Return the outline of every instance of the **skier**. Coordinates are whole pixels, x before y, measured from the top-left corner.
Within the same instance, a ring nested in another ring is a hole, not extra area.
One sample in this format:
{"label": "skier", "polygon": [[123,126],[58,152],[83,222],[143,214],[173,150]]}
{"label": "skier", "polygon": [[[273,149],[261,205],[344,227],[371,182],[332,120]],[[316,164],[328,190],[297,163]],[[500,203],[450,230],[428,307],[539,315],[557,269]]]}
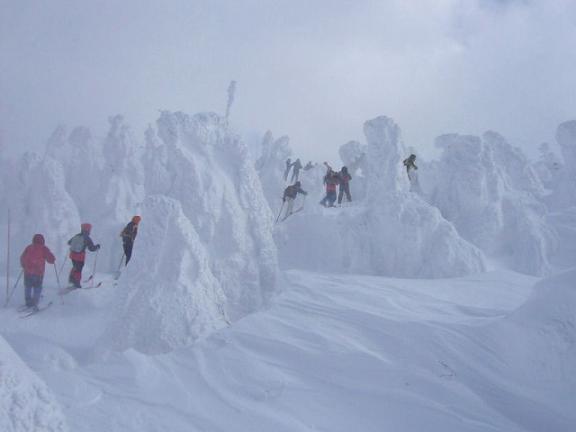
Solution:
{"label": "skier", "polygon": [[302,168],[302,165],[300,159],[298,158],[292,165],[292,169],[293,169],[291,181],[292,182],[298,181],[299,177],[299,173]]}
{"label": "skier", "polygon": [[406,168],[409,179],[410,177],[411,170],[416,170],[419,168],[415,165],[416,155],[412,154],[408,157],[408,158],[403,161],[403,163]]}
{"label": "skier", "polygon": [[120,235],[123,241],[123,246],[125,257],[125,265],[127,265],[131,257],[134,242],[137,235],[138,230],[138,226],[141,220],[141,216],[134,216],[131,221],[125,227],[122,231]]}
{"label": "skier", "polygon": [[324,162],[324,164],[327,168],[327,172],[324,178],[324,183],[326,187],[326,195],[320,203],[322,205],[325,207],[334,207],[334,203],[336,200],[336,189],[339,182],[338,173],[334,172],[331,166]]}
{"label": "skier", "polygon": [[49,248],[45,246],[45,240],[42,234],[34,234],[32,244],[28,245],[23,252],[20,258],[21,265],[24,273],[25,299],[26,307],[31,308],[35,311],[38,311],[38,305],[42,289],[42,285],[45,268],[45,263],[54,264],[55,258]]}
{"label": "skier", "polygon": [[68,241],[70,248],[70,252],[69,256],[73,266],[70,272],[68,290],[81,288],[82,271],[85,261],[86,249],[92,252],[96,251],[100,249],[100,244],[95,245],[90,237],[90,233],[92,225],[88,223],[83,223],[81,226],[81,232],[77,234]]}
{"label": "skier", "polygon": [[313,165],[312,161],[309,161],[303,169],[305,170],[303,171],[307,171],[313,168],[314,168],[314,163]]}
{"label": "skier", "polygon": [[339,186],[338,203],[340,206],[342,200],[344,193],[348,202],[352,202],[349,183],[352,178],[348,171],[348,168],[344,165],[338,175],[339,179]]}
{"label": "skier", "polygon": [[293,185],[286,187],[283,196],[283,202],[287,204],[287,208],[285,214],[284,219],[291,215],[293,213],[293,209],[294,203],[298,193],[305,195],[308,193],[302,189],[300,181],[296,181]]}
{"label": "skier", "polygon": [[284,178],[286,182],[291,168],[292,166],[291,160],[292,159],[288,158],[285,163],[285,167]]}
{"label": "skier", "polygon": [[404,166],[406,167],[408,178],[410,182],[410,190],[413,192],[421,193],[421,191],[419,183],[418,176],[415,170],[418,170],[418,168],[415,164],[416,156],[417,155],[411,154],[408,158],[403,161]]}

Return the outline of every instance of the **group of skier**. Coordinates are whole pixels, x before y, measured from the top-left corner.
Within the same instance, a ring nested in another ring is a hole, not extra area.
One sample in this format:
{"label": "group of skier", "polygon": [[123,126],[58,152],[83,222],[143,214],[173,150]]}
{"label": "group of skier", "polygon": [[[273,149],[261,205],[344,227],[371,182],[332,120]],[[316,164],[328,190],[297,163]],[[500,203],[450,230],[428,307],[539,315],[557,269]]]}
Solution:
{"label": "group of skier", "polygon": [[[335,201],[341,206],[344,196],[348,202],[352,201],[350,189],[350,182],[352,178],[346,166],[343,166],[340,171],[335,171],[327,162],[323,162],[327,170],[323,180],[325,187],[325,196],[319,203],[325,207],[335,207]],[[286,204],[286,209],[283,220],[292,214],[302,209],[303,205],[295,211],[293,207],[298,194],[307,195],[307,192],[302,189],[299,179],[299,175],[302,165],[299,158],[293,162],[287,158],[284,174],[284,180],[287,181],[291,168],[292,170],[291,185],[285,188],[283,196],[283,208]],[[418,181],[413,172],[419,168],[415,165],[416,155],[412,154],[402,162],[406,168],[408,177],[412,185]],[[307,171],[315,166],[312,162],[309,162],[303,169]],[[278,221],[283,210],[281,210],[276,221]]]}
{"label": "group of skier", "polygon": [[[45,240],[43,234],[35,234],[31,244],[26,247],[20,257],[20,262],[24,277],[25,299],[25,308],[34,311],[38,311],[38,306],[42,291],[42,287],[45,270],[45,264],[55,264],[56,258],[45,244]],[[92,225],[88,223],[82,223],[80,232],[72,237],[68,242],[69,248],[69,257],[72,263],[72,268],[69,274],[68,286],[60,292],[63,294],[81,288],[82,272],[86,258],[86,251],[97,252],[100,248],[100,244],[95,244],[90,236]],[[123,242],[123,259],[126,266],[130,260],[134,243],[138,230],[138,226],[141,220],[141,216],[134,216],[131,221],[127,224],[120,234]]]}

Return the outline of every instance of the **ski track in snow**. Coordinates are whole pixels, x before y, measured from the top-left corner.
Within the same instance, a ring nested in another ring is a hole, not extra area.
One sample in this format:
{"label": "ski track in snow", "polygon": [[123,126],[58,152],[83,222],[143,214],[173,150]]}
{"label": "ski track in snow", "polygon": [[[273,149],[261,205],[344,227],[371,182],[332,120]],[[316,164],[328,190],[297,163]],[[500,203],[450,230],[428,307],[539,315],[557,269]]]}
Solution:
{"label": "ski track in snow", "polygon": [[530,296],[535,278],[503,271],[449,280],[413,280],[289,271],[284,273],[284,290],[267,310],[260,311],[198,341],[195,345],[162,355],[147,356],[131,349],[122,353],[103,353],[93,344],[103,330],[108,306],[113,302],[117,287],[106,285],[98,289],[73,292],[46,311],[28,320],[15,319],[15,307],[0,311],[4,337],[33,370],[45,380],[62,405],[72,431],[100,431],[374,431],[391,430],[402,431],[570,431],[576,424],[576,417],[569,418],[552,408],[553,400],[542,400],[537,389],[510,376],[515,365],[506,363],[484,330],[518,308]]}

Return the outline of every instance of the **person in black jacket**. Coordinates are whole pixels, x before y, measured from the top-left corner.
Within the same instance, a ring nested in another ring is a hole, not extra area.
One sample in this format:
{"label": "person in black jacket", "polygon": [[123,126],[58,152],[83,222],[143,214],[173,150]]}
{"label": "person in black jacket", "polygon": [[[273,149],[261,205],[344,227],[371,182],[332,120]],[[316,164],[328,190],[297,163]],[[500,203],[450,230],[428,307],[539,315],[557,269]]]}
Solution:
{"label": "person in black jacket", "polygon": [[344,194],[345,194],[348,202],[352,202],[349,183],[352,178],[348,171],[347,167],[344,165],[338,175],[339,177],[339,185],[338,204],[341,204]]}
{"label": "person in black jacket", "polygon": [[286,187],[283,197],[283,201],[288,204],[286,209],[285,218],[289,216],[293,213],[293,209],[294,203],[298,193],[305,195],[308,193],[302,189],[300,181],[296,181],[293,185]]}
{"label": "person in black jacket", "polygon": [[137,235],[138,230],[138,226],[141,220],[141,216],[134,216],[130,222],[126,226],[121,233],[121,235],[123,242],[123,246],[125,257],[125,265],[127,265],[131,258],[133,247],[134,242]]}

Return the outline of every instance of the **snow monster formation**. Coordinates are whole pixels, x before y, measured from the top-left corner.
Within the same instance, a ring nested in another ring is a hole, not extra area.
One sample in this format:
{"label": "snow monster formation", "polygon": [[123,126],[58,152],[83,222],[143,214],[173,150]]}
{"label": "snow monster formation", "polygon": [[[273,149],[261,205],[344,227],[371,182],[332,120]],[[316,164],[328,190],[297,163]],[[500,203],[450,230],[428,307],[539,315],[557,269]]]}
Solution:
{"label": "snow monster formation", "polygon": [[560,177],[555,186],[553,207],[556,209],[564,209],[576,206],[576,120],[572,120],[563,123],[558,126],[556,134],[556,140],[560,147],[564,163],[560,171]]}
{"label": "snow monster formation", "polygon": [[348,258],[352,270],[365,270],[382,275],[402,277],[419,277],[434,278],[455,276],[484,271],[485,267],[482,252],[460,237],[453,225],[444,219],[438,210],[421,199],[417,194],[409,192],[410,185],[402,162],[406,154],[401,138],[400,128],[388,117],[379,117],[365,123],[364,130],[367,141],[365,162],[363,168],[367,186],[365,203],[366,211],[350,222],[354,228],[349,230],[351,234],[345,243],[350,254]]}
{"label": "snow monster formation", "polygon": [[4,432],[63,432],[68,431],[64,416],[59,406],[45,384],[30,370],[0,335],[0,430]]}
{"label": "snow monster formation", "polygon": [[256,168],[261,181],[265,196],[271,208],[275,210],[281,204],[282,194],[287,184],[284,178],[286,160],[292,157],[292,152],[289,142],[289,138],[285,136],[275,140],[269,130],[265,135],[262,142],[262,154],[256,162]]}
{"label": "snow monster formation", "polygon": [[137,240],[139,248],[143,253],[136,254],[123,274],[117,302],[119,306],[115,312],[116,316],[103,340],[115,350],[134,348],[142,352],[152,354],[166,352],[174,348],[188,345],[203,333],[226,325],[225,300],[222,285],[212,272],[209,252],[202,243],[190,220],[184,216],[180,203],[173,199],[157,195],[148,197],[142,205],[142,228]]}
{"label": "snow monster formation", "polygon": [[500,135],[488,131],[482,138],[453,134],[440,136],[436,141],[436,145],[443,150],[440,161],[434,166],[436,184],[430,196],[431,202],[440,209],[444,217],[454,223],[461,235],[492,256],[496,256],[508,262],[511,268],[520,272],[536,275],[546,275],[550,269],[549,258],[556,245],[556,233],[545,223],[546,207],[536,198],[543,194],[544,189],[538,177],[520,150],[512,147]]}
{"label": "snow monster formation", "polygon": [[[24,247],[30,243],[34,234],[41,233],[45,236],[47,245],[56,256],[59,266],[67,248],[66,243],[72,233],[79,228],[80,220],[76,206],[65,187],[65,177],[61,165],[47,155],[43,160],[36,153],[25,153],[19,161],[15,172],[18,174],[13,177],[3,179],[6,187],[2,201],[8,203],[11,214],[11,230],[12,270],[17,274],[20,270],[18,258]],[[5,257],[3,253],[2,259],[4,264]]]}
{"label": "snow monster formation", "polygon": [[292,232],[296,233],[288,242],[280,247],[281,261],[285,267],[296,267],[318,270],[372,274],[387,276],[415,278],[437,278],[458,276],[484,271],[485,267],[483,255],[477,248],[459,236],[454,226],[443,218],[438,210],[424,201],[417,194],[409,192],[409,183],[402,161],[406,155],[397,125],[388,117],[379,117],[365,123],[364,127],[367,143],[357,155],[366,152],[359,166],[367,184],[363,202],[354,201],[354,208],[325,209],[321,215],[307,213],[286,220]]}
{"label": "snow monster formation", "polygon": [[[152,156],[144,154],[146,185],[152,185],[156,194],[147,197],[141,207],[142,215],[136,253],[121,281],[121,288],[128,291],[120,306],[120,316],[110,328],[110,333],[119,333],[113,346],[122,349],[132,346],[146,352],[162,352],[187,344],[205,331],[222,325],[228,320],[235,320],[264,306],[276,288],[277,252],[272,235],[273,219],[247,148],[230,130],[224,119],[212,113],[191,116],[181,113],[163,112],[158,122],[158,136],[149,130],[146,152],[164,156],[152,162]],[[123,316],[126,310],[139,318],[124,331]],[[188,300],[180,301],[170,289],[176,289]],[[156,270],[142,273],[143,268]]]}

